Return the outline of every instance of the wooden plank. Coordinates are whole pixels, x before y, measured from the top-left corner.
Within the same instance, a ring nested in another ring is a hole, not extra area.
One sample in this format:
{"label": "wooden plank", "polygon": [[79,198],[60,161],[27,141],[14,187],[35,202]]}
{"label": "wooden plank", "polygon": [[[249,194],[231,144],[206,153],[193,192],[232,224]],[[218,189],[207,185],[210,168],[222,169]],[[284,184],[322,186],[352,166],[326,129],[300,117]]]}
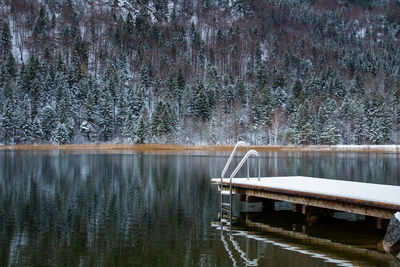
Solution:
{"label": "wooden plank", "polygon": [[[283,192],[292,195],[314,197],[324,199],[329,199],[337,201],[343,201],[355,204],[359,204],[377,207],[382,207],[386,209],[400,210],[400,200],[398,197],[400,194],[400,186],[376,184],[348,181],[324,179],[320,178],[297,176],[290,176],[286,177],[263,177],[259,180],[256,178],[244,179],[246,178],[236,178],[232,181],[235,186],[244,188],[248,188],[271,192]],[[221,179],[212,179],[212,183],[218,184]],[[223,183],[228,184],[229,179],[225,179]]]}
{"label": "wooden plank", "polygon": [[331,198],[314,194],[312,196],[305,194],[293,193],[286,190],[270,190],[254,186],[248,186],[251,188],[246,188],[240,185],[232,185],[233,191],[239,194],[244,194],[247,196],[251,196],[270,199],[280,201],[290,202],[290,203],[306,205],[340,211],[342,211],[381,218],[390,219],[396,211],[397,209],[393,209],[392,205],[387,205],[387,207],[380,204],[372,205],[370,203],[354,200],[335,198]]}

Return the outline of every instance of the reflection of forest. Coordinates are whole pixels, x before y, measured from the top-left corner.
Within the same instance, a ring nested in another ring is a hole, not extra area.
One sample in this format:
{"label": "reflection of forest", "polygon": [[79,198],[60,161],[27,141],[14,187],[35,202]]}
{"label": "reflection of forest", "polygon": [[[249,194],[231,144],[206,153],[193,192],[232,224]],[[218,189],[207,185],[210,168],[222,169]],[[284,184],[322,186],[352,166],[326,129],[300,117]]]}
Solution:
{"label": "reflection of forest", "polygon": [[[21,263],[30,258],[30,264],[43,264],[46,260],[55,265],[77,265],[83,260],[85,264],[106,265],[123,261],[148,265],[162,261],[167,263],[173,259],[169,256],[176,249],[182,249],[180,262],[185,260],[185,251],[191,256],[186,258],[191,261],[201,256],[200,248],[192,249],[194,243],[205,238],[201,233],[209,223],[208,219],[216,208],[217,195],[214,189],[210,187],[208,177],[210,177],[212,158],[204,157],[149,155],[81,155],[50,153],[5,152],[0,154],[0,187],[1,265]],[[155,253],[162,255],[154,258]]]}
{"label": "reflection of forest", "polygon": [[[205,265],[229,265],[230,261],[210,224],[211,219],[217,215],[219,210],[217,188],[210,184],[209,177],[218,177],[227,159],[228,151],[217,155],[197,154],[168,155],[124,154],[83,154],[64,152],[26,151],[0,151],[0,266],[17,265],[115,265],[119,264],[142,265],[190,265],[201,262]],[[292,153],[264,153],[262,159],[262,175],[303,175],[394,184],[399,184],[397,155],[387,154],[319,153]],[[251,165],[255,168],[256,161],[251,160]]]}

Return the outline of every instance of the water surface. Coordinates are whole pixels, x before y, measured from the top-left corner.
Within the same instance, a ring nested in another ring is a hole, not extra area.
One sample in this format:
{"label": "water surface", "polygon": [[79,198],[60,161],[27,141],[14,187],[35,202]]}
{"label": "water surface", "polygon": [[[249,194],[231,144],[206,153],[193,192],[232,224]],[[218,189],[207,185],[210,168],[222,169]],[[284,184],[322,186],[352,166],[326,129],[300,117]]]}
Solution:
{"label": "water surface", "polygon": [[[289,266],[296,262],[296,266],[346,266],[361,265],[366,266],[387,265],[397,261],[376,250],[377,244],[383,236],[384,232],[376,230],[373,224],[356,216],[339,214],[336,219],[316,224],[310,224],[301,216],[291,213],[287,204],[277,205],[278,211],[265,214],[245,213],[246,205],[235,199],[235,213],[238,219],[232,227],[232,235],[218,227],[219,197],[216,187],[210,184],[210,178],[219,176],[228,156],[228,152],[215,153],[195,152],[171,154],[140,154],[124,151],[110,153],[73,151],[0,151],[0,266],[208,266]],[[324,153],[304,152],[274,153],[262,153],[262,176],[299,175],[396,185],[400,185],[398,154],[347,153]],[[256,161],[250,164],[254,171]],[[239,175],[245,175],[245,169]]]}

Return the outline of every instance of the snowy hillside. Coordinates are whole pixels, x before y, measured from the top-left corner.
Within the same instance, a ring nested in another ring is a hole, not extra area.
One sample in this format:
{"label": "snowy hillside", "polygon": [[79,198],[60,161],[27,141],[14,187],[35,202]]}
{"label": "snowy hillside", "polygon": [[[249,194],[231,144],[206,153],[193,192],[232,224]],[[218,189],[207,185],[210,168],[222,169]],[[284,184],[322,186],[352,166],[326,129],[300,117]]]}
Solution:
{"label": "snowy hillside", "polygon": [[140,143],[228,144],[243,139],[255,144],[397,144],[400,140],[400,39],[400,1],[318,0],[303,1],[216,0],[5,0],[0,3],[0,143],[86,143],[95,142]]}

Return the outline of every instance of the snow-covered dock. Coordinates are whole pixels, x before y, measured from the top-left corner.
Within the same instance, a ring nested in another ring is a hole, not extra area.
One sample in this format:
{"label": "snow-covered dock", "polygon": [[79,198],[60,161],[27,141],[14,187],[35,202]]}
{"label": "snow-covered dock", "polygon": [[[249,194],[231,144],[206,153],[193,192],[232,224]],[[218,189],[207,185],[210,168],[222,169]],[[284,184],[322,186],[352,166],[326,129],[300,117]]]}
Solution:
{"label": "snow-covered dock", "polygon": [[[386,185],[358,182],[317,178],[298,176],[289,176],[285,177],[263,177],[258,180],[258,178],[232,178],[232,192],[248,197],[267,199],[274,201],[283,201],[292,203],[302,208],[303,213],[306,213],[307,207],[315,207],[332,210],[349,212],[359,214],[382,218],[390,219],[396,211],[400,211],[400,186]],[[223,190],[229,190],[230,179],[225,178],[223,181]],[[218,185],[221,191],[221,178],[213,178],[211,182]]]}

